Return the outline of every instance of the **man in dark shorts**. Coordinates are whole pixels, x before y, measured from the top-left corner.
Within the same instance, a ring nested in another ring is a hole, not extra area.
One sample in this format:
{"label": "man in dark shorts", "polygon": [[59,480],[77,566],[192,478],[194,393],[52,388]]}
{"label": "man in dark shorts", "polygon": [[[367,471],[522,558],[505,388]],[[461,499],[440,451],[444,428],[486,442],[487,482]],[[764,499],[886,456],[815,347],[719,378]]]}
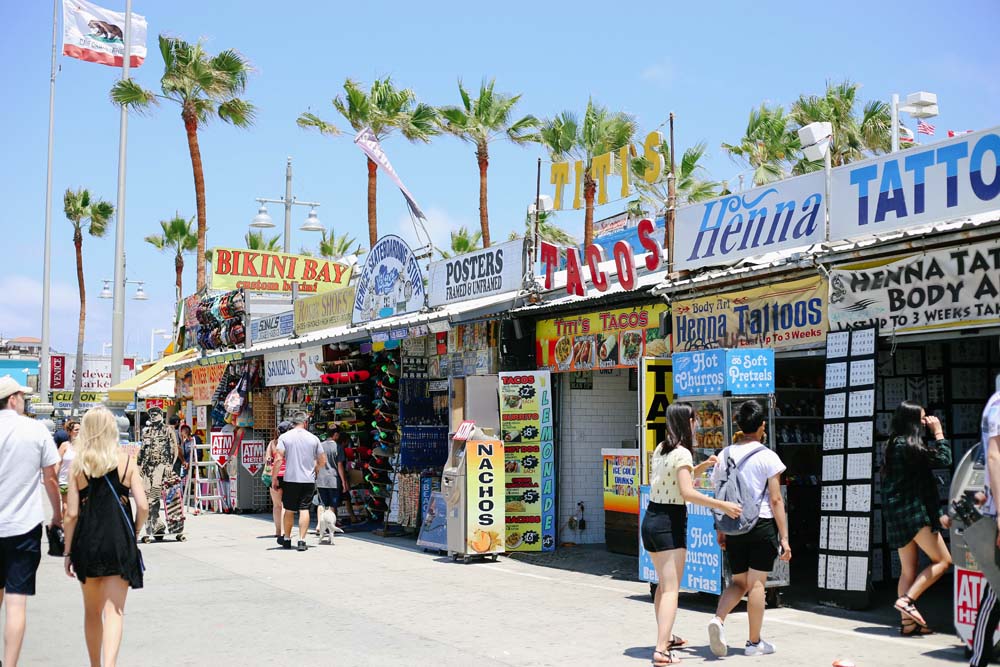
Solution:
{"label": "man in dark shorts", "polygon": [[[293,428],[279,436],[276,447],[276,457],[274,468],[280,471],[282,460],[285,464],[285,475],[281,484],[282,494],[282,504],[285,510],[283,521],[283,548],[291,549],[291,534],[295,521],[295,513],[298,512],[299,534],[297,551],[307,550],[305,539],[310,523],[310,507],[315,492],[317,470],[326,465],[326,457],[319,439],[307,430],[308,416],[301,412],[296,414],[292,420]],[[276,490],[278,482],[276,477],[272,484]]]}
{"label": "man in dark shorts", "polygon": [[24,416],[25,396],[33,390],[21,386],[9,376],[0,377],[0,605],[6,604],[5,638],[3,664],[9,667],[16,667],[25,633],[27,597],[35,595],[36,573],[41,557],[41,536],[44,517],[39,488],[40,472],[53,513],[53,526],[62,527],[61,506],[58,481],[59,454],[50,434],[42,423]]}
{"label": "man in dark shorts", "polygon": [[758,520],[750,531],[742,535],[718,535],[720,545],[725,549],[732,573],[732,582],[720,598],[715,616],[708,626],[711,650],[717,656],[725,656],[728,652],[723,625],[726,617],[747,594],[748,601],[749,636],[744,649],[745,656],[756,656],[774,653],[776,646],[760,638],[765,605],[765,583],[779,552],[783,561],[791,560],[791,551],[788,541],[787,519],[779,480],[786,467],[775,452],[765,446],[766,414],[762,405],[750,399],[740,405],[734,418],[743,435],[735,443],[725,449],[713,471],[713,480],[717,488],[723,468],[723,457],[731,457],[738,464],[749,454],[754,453],[742,468],[743,476],[751,488],[751,496],[760,499]]}

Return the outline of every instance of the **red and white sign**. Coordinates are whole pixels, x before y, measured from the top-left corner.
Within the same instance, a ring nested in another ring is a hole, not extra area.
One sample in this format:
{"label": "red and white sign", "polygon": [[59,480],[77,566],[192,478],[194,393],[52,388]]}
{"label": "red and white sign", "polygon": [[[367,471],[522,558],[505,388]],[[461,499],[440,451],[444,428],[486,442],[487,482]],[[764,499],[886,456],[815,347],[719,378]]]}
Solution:
{"label": "red and white sign", "polygon": [[234,433],[230,432],[212,432],[210,440],[210,455],[220,466],[224,466],[228,461],[233,447],[234,439]]}
{"label": "red and white sign", "polygon": [[[83,362],[81,392],[105,392],[111,387],[111,358],[94,358],[85,356]],[[55,390],[73,390],[75,383],[75,355],[51,355],[50,360],[50,389]],[[135,366],[135,358],[127,358],[122,361],[121,379],[125,380],[134,376]]]}
{"label": "red and white sign", "polygon": [[[967,645],[971,646],[973,632],[982,595],[983,586],[985,582],[983,574],[979,572],[956,567],[954,581],[954,625],[959,636]],[[1000,640],[1000,626],[994,632],[993,644]]]}
{"label": "red and white sign", "polygon": [[256,475],[259,470],[263,467],[265,450],[266,445],[263,441],[255,440],[243,441],[241,449],[241,465],[252,475]]}
{"label": "red and white sign", "polygon": [[[588,279],[599,292],[605,292],[610,286],[608,273],[600,268],[601,264],[608,261],[604,248],[597,244],[592,244],[586,248],[584,257],[580,257],[580,250],[575,247],[566,248],[566,292],[571,295],[582,296],[587,292],[586,283]],[[628,241],[622,240],[614,244],[613,253],[618,281],[622,288],[629,291],[635,289],[637,282],[637,268],[635,261],[634,251]],[[653,236],[655,227],[653,221],[644,218],[637,224],[638,241],[647,252],[643,266],[649,272],[655,271],[661,266],[663,259],[663,248],[659,241]],[[553,275],[559,264],[561,250],[558,246],[542,241],[540,245],[540,258],[545,267],[545,289],[553,289]],[[585,265],[588,270],[584,272]]]}
{"label": "red and white sign", "polygon": [[461,441],[467,441],[471,436],[475,427],[474,421],[470,420],[466,420],[461,422],[460,426],[455,433],[452,440]]}

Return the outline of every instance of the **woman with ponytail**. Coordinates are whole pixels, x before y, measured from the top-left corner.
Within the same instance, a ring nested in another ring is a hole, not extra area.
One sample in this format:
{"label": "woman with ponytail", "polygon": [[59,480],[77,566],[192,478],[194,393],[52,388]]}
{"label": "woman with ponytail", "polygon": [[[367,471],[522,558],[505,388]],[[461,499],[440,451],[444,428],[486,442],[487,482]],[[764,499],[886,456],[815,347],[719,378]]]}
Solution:
{"label": "woman with ponytail", "polygon": [[[85,636],[91,667],[116,665],[123,629],[124,606],[129,588],[143,587],[143,564],[136,542],[139,527],[145,523],[148,513],[148,505],[141,477],[134,460],[119,447],[117,425],[114,415],[105,407],[94,407],[84,415],[70,475],[65,522],[65,569],[68,576],[78,578],[81,583],[85,612]],[[136,506],[136,516],[131,516],[129,498],[130,491]]]}

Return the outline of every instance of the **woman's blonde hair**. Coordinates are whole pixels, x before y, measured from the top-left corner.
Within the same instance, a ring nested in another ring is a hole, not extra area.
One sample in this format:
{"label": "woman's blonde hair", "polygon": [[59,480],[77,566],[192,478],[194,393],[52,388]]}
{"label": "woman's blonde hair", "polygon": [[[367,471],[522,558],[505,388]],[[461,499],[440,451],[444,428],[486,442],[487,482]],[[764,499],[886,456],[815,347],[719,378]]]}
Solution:
{"label": "woman's blonde hair", "polygon": [[100,477],[117,467],[120,450],[117,423],[114,414],[102,405],[88,410],[83,417],[80,435],[76,444],[77,454],[72,463],[72,473],[82,474],[90,478]]}

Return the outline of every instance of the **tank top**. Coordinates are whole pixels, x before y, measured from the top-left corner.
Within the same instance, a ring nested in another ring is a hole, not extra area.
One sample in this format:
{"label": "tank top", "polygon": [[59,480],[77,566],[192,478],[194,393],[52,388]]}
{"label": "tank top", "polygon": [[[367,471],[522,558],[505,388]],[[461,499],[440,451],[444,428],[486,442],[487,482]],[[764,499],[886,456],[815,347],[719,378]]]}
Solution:
{"label": "tank top", "polygon": [[61,463],[58,475],[58,483],[61,485],[68,485],[71,465],[75,457],[75,449],[71,441],[67,441],[67,446],[64,452]]}

